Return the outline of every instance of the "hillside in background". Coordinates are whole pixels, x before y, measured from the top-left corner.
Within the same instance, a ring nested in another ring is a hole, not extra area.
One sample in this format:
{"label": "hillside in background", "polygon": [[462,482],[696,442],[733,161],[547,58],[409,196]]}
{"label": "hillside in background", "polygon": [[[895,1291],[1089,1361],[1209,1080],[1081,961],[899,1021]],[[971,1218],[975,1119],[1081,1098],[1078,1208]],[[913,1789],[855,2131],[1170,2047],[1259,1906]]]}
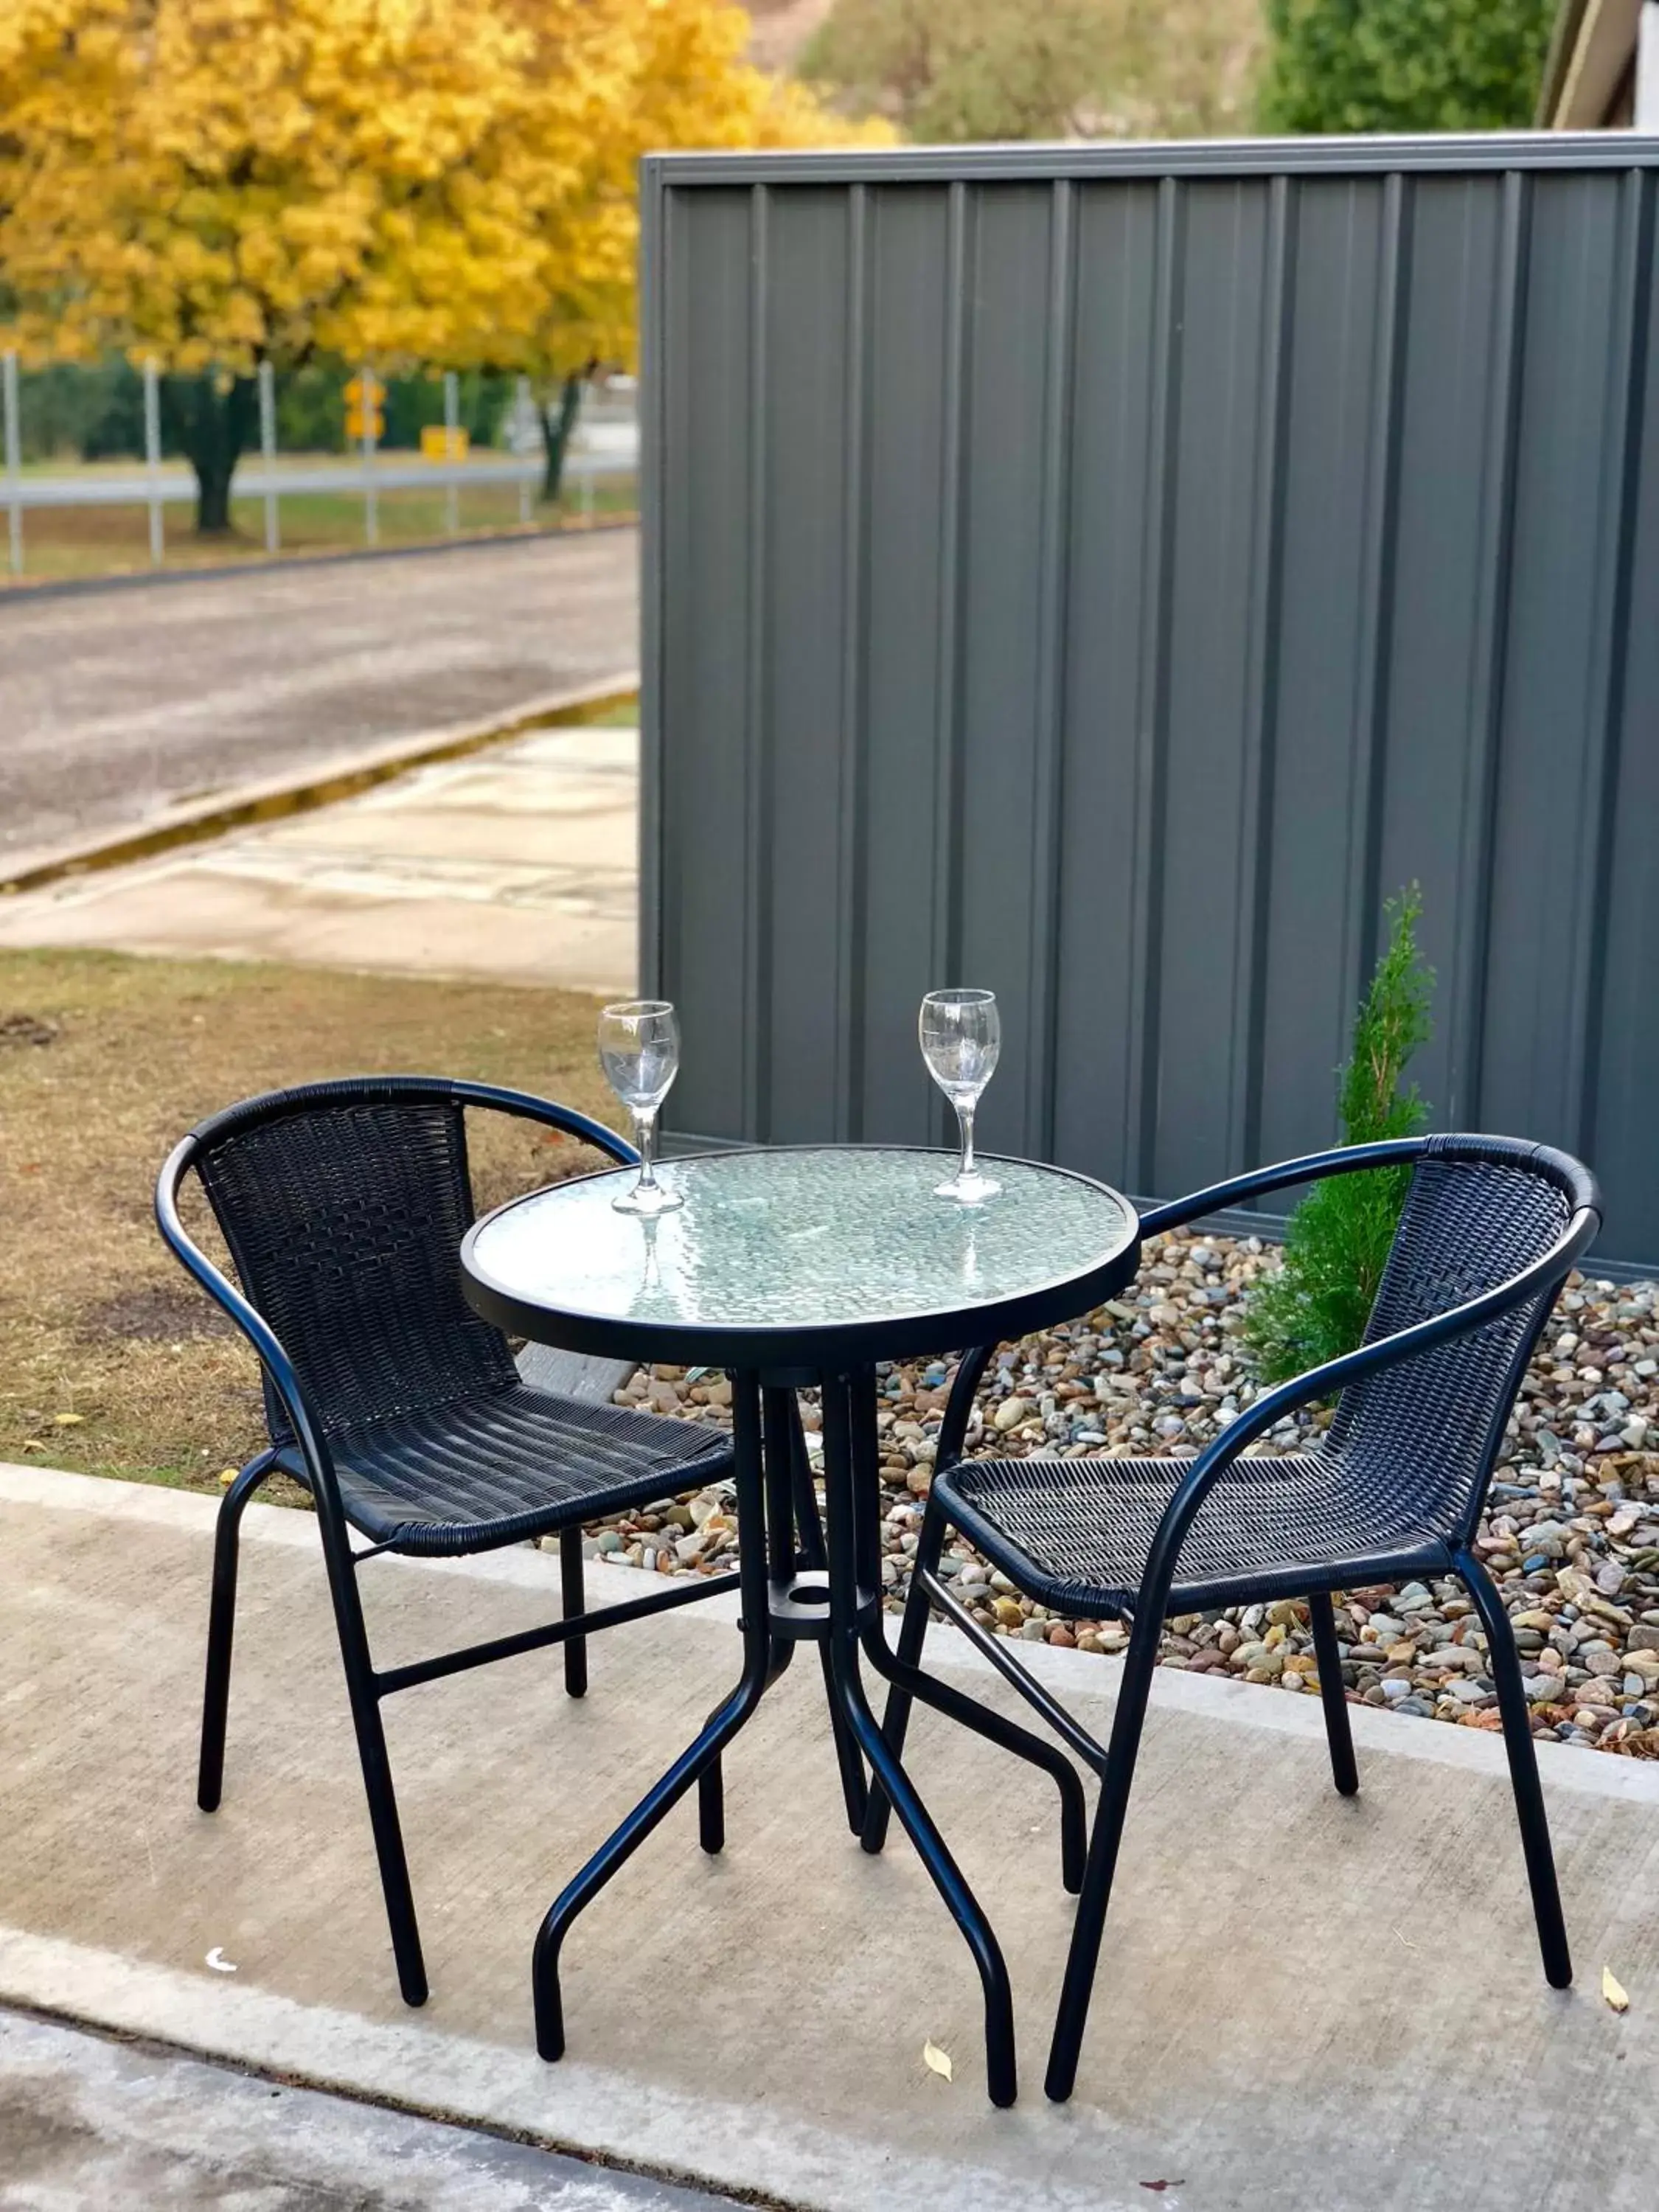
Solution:
{"label": "hillside in background", "polygon": [[752,58],[760,66],[774,71],[792,71],[802,50],[831,11],[835,0],[744,0],[753,24],[750,51]]}
{"label": "hillside in background", "polygon": [[1261,0],[1168,0],[1153,10],[1139,0],[1046,0],[1039,10],[1024,0],[749,0],[754,58],[769,69],[793,71],[825,88],[849,113],[882,112],[921,141],[999,137],[1222,136],[1251,131],[1266,42]]}

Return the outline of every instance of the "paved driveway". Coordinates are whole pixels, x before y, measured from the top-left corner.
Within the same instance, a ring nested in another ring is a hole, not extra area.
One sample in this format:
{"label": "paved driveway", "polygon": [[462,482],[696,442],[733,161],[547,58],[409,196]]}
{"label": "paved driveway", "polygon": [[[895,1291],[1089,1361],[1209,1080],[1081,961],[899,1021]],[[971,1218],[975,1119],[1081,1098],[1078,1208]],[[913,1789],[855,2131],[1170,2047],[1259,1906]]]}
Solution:
{"label": "paved driveway", "polygon": [[553,692],[631,672],[637,665],[637,538],[632,529],[448,549],[380,561],[299,564],[234,579],[143,585],[82,594],[0,599],[0,855],[14,855],[138,821],[181,800],[307,769],[383,740],[471,721]]}

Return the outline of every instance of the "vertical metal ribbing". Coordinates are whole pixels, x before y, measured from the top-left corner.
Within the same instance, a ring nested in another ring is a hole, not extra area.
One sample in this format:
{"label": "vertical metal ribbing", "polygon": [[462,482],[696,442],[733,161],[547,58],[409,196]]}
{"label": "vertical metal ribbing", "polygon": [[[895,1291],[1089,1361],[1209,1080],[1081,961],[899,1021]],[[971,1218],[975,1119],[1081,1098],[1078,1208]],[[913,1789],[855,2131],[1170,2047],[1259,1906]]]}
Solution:
{"label": "vertical metal ribbing", "polygon": [[1605,438],[1595,606],[1595,649],[1586,711],[1589,775],[1577,867],[1567,1062],[1580,1071],[1574,1110],[1579,1156],[1594,1158],[1596,1141],[1613,840],[1626,706],[1626,684],[1638,500],[1644,462],[1644,399],[1650,371],[1649,339],[1654,292],[1655,213],[1651,174],[1634,168],[1626,174],[1621,193],[1617,323],[1609,340],[1607,414],[1613,434]]}
{"label": "vertical metal ribbing", "polygon": [[1507,628],[1514,531],[1530,203],[1530,179],[1512,170],[1504,175],[1494,295],[1486,447],[1482,458],[1483,487],[1474,640],[1455,908],[1452,920],[1453,971],[1448,1093],[1443,1109],[1449,1127],[1482,1127],[1480,1100],[1490,935],[1498,757],[1504,708]]}
{"label": "vertical metal ribbing", "polygon": [[1038,634],[1030,872],[1030,957],[1028,983],[1027,1090],[1023,1150],[1046,1160],[1054,1154],[1059,969],[1059,907],[1066,688],[1065,653],[1076,281],[1076,228],[1073,185],[1063,179],[1055,183],[1051,194],[1037,616]]}
{"label": "vertical metal ribbing", "polygon": [[1404,175],[1394,171],[1384,179],[1374,358],[1376,365],[1368,447],[1360,583],[1360,633],[1355,660],[1355,695],[1347,851],[1348,895],[1343,921],[1342,969],[1348,982],[1345,1002],[1357,1004],[1373,960],[1381,855],[1383,783],[1389,703],[1398,532],[1401,415],[1409,316],[1412,201]]}
{"label": "vertical metal ribbing", "polygon": [[[933,899],[930,970],[933,988],[960,983],[956,964],[959,957],[962,777],[960,712],[963,479],[967,462],[969,242],[969,214],[966,185],[957,180],[949,186],[946,210],[943,383],[941,399],[942,487],[939,522],[939,614],[933,838]],[[946,1141],[950,1109],[942,1097],[932,1101],[937,1141]]]}
{"label": "vertical metal ribbing", "polygon": [[1167,766],[1176,459],[1180,409],[1181,336],[1177,311],[1184,246],[1184,202],[1177,179],[1164,176],[1158,185],[1146,465],[1141,627],[1137,676],[1133,866],[1128,956],[1133,1009],[1127,1054],[1126,1156],[1122,1172],[1127,1188],[1147,1192],[1157,1188],[1156,1139],[1160,1018],[1164,823]]}
{"label": "vertical metal ribbing", "polygon": [[1227,1124],[1229,1169],[1248,1168],[1260,1158],[1268,904],[1271,891],[1274,751],[1278,714],[1285,485],[1285,435],[1291,388],[1287,367],[1294,308],[1297,199],[1285,176],[1271,179],[1263,283],[1246,688],[1237,876],[1237,927],[1234,939],[1233,1015]]}
{"label": "vertical metal ribbing", "polygon": [[665,556],[662,537],[665,508],[663,472],[670,446],[665,429],[668,198],[658,164],[648,158],[641,164],[640,271],[641,323],[640,352],[641,666],[641,736],[639,848],[638,976],[643,996],[669,996],[663,928],[662,657],[665,632],[663,617]]}
{"label": "vertical metal ribbing", "polygon": [[864,954],[866,857],[865,830],[866,777],[866,542],[868,516],[868,407],[871,387],[871,338],[868,187],[857,183],[848,192],[846,326],[845,465],[842,493],[842,638],[837,842],[836,990],[837,1034],[833,1096],[834,1130],[838,1141],[857,1140],[863,1132]]}
{"label": "vertical metal ribbing", "polygon": [[773,900],[769,745],[767,721],[767,676],[769,665],[767,502],[769,222],[770,187],[759,184],[752,189],[750,208],[747,585],[744,726],[744,756],[743,846],[744,932],[742,958],[744,1138],[765,1142],[770,1134],[769,1060],[770,921]]}

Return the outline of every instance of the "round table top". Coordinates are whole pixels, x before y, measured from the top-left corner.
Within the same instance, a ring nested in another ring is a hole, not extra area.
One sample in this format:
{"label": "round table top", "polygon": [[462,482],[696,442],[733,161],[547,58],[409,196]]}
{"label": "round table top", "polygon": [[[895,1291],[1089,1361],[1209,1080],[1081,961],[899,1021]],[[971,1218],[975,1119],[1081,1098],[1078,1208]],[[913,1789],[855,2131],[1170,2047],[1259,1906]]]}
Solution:
{"label": "round table top", "polygon": [[1107,1186],[1069,1170],[1005,1158],[981,1162],[1001,1191],[969,1206],[935,1194],[954,1167],[954,1154],[917,1148],[824,1146],[739,1149],[659,1163],[658,1178],[684,1198],[682,1207],[649,1219],[616,1212],[611,1201],[636,1173],[623,1168],[556,1185],[509,1202],[475,1224],[462,1243],[463,1279],[471,1304],[497,1326],[540,1342],[615,1358],[720,1366],[844,1367],[1001,1340],[1085,1313],[1123,1285],[1139,1258],[1139,1220],[1129,1202]]}

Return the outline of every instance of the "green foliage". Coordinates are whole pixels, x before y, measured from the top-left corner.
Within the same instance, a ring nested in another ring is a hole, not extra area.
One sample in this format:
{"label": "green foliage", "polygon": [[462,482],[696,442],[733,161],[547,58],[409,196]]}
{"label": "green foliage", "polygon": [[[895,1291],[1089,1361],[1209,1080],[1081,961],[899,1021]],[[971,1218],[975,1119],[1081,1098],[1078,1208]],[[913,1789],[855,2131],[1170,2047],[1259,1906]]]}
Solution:
{"label": "green foliage", "polygon": [[[1356,1347],[1361,1340],[1406,1197],[1410,1169],[1389,1169],[1334,1176],[1314,1187],[1288,1224],[1281,1267],[1259,1282],[1248,1301],[1243,1340],[1266,1383],[1285,1380]],[[1433,972],[1420,957],[1416,933],[1421,910],[1419,890],[1414,884],[1385,905],[1389,938],[1356,1018],[1351,1059],[1341,1073],[1338,1106],[1343,1143],[1357,1144],[1416,1133],[1425,1123],[1426,1109],[1415,1085],[1401,1087],[1413,1054],[1429,1037]]]}
{"label": "green foliage", "polygon": [[1503,130],[1531,125],[1557,0],[1267,0],[1272,46],[1260,112],[1262,129],[1296,134]]}
{"label": "green foliage", "polygon": [[1206,136],[1247,129],[1261,33],[1258,0],[1167,0],[1155,11],[1133,0],[1052,0],[1036,9],[1019,0],[838,0],[796,63],[799,74],[854,112],[878,112],[921,143],[1097,136]]}

